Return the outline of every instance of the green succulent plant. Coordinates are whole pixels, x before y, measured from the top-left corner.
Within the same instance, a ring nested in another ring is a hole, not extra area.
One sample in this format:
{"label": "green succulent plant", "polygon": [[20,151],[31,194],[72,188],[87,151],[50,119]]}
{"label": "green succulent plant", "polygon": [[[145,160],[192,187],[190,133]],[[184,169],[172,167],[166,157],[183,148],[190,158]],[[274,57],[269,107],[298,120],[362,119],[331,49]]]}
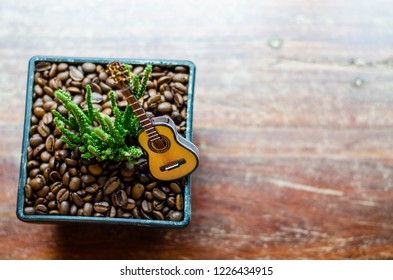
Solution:
{"label": "green succulent plant", "polygon": [[[68,147],[73,149],[78,147],[82,158],[91,159],[95,158],[98,161],[110,160],[121,161],[131,161],[136,163],[135,159],[139,158],[143,152],[137,147],[127,145],[125,139],[130,133],[135,136],[140,128],[137,118],[129,104],[128,104],[123,114],[116,104],[116,100],[113,91],[109,92],[110,99],[114,117],[114,121],[108,116],[93,108],[91,93],[91,88],[88,84],[86,87],[86,96],[87,112],[85,113],[77,104],[73,102],[69,93],[62,90],[57,90],[54,95],[62,102],[64,107],[68,110],[68,118],[62,115],[59,111],[53,110],[55,124],[62,133],[61,140],[66,143]],[[131,86],[138,99],[142,96],[146,89],[146,85],[152,68],[149,64],[145,69],[141,84],[138,75],[134,75],[131,80]],[[127,64],[128,75],[132,75]]]}

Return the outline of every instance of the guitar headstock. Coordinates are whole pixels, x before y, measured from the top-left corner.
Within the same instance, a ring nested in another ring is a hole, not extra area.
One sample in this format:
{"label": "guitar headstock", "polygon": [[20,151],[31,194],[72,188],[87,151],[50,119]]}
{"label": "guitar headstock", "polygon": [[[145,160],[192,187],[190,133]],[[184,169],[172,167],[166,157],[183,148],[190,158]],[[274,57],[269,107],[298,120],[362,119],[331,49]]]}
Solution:
{"label": "guitar headstock", "polygon": [[113,79],[116,86],[120,89],[127,87],[129,84],[131,77],[127,75],[127,69],[125,69],[124,65],[119,62],[113,62],[109,64],[108,63],[106,73]]}

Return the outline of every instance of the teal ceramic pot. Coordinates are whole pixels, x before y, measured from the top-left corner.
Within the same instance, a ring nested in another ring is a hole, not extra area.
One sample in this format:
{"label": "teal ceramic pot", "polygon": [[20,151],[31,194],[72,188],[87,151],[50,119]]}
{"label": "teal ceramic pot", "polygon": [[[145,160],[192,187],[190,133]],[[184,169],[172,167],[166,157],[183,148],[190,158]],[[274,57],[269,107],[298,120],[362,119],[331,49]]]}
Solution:
{"label": "teal ceramic pot", "polygon": [[105,65],[111,62],[116,61],[133,65],[143,65],[152,64],[153,66],[183,66],[189,69],[188,92],[188,100],[186,110],[187,114],[186,125],[185,138],[191,141],[192,137],[193,101],[194,94],[195,72],[195,66],[191,61],[175,60],[162,60],[111,58],[93,58],[71,57],[62,57],[36,56],[31,58],[28,68],[28,74],[26,96],[24,128],[22,147],[19,184],[17,206],[16,212],[19,219],[25,222],[42,223],[62,223],[66,222],[79,223],[119,224],[140,226],[155,227],[182,228],[189,224],[191,217],[191,174],[186,179],[183,194],[183,202],[184,206],[183,213],[183,219],[178,221],[149,219],[121,218],[86,216],[58,215],[43,214],[45,215],[24,213],[26,197],[25,196],[25,187],[28,176],[27,164],[28,160],[29,134],[31,126],[34,87],[35,83],[34,79],[36,65],[40,62],[48,62],[57,63],[64,62],[70,65],[88,62]]}

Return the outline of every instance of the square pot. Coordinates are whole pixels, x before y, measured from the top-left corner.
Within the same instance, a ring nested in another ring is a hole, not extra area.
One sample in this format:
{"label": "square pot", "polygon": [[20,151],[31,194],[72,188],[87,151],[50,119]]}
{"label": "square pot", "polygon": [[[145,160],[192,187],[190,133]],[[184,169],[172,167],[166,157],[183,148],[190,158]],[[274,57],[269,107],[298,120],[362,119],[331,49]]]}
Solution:
{"label": "square pot", "polygon": [[[192,119],[195,73],[195,66],[191,61],[175,60],[122,59],[120,58],[95,58],[63,57],[35,56],[30,59],[28,73],[25,112],[24,130],[22,148],[18,194],[17,207],[17,217],[21,220],[26,222],[47,223],[77,222],[86,223],[123,224],[142,226],[180,228],[187,226],[190,221],[191,215],[191,174],[182,180],[183,186],[181,191],[183,199],[183,213],[182,218],[175,220],[168,220],[169,212],[174,213],[174,210],[170,210],[164,215],[164,220],[158,219],[161,215],[149,215],[139,218],[132,217],[132,214],[124,214],[122,209],[119,210],[122,215],[114,217],[109,217],[108,212],[103,214],[97,212],[98,216],[85,216],[81,215],[82,210],[78,210],[78,214],[59,214],[57,210],[50,211],[59,207],[59,201],[50,204],[48,195],[56,196],[56,192],[50,188],[46,188],[49,194],[43,195],[41,201],[45,211],[36,208],[37,200],[41,196],[37,195],[36,191],[31,192],[31,186],[29,186],[29,193],[26,192],[25,188],[30,176],[33,163],[27,167],[30,150],[30,161],[32,160],[30,142],[30,135],[32,127],[32,117],[37,118],[33,112],[33,94],[37,95],[37,91],[43,96],[47,91],[51,92],[51,90],[42,86],[37,87],[36,69],[37,65],[46,65],[41,62],[49,62],[52,64],[64,63],[77,66],[87,62],[97,65],[106,65],[114,61],[118,61],[122,63],[126,63],[134,67],[152,64],[153,67],[158,66],[164,69],[179,69],[183,72],[187,71],[184,76],[188,78],[188,83],[184,82],[187,87],[187,93],[183,93],[188,99],[184,102],[183,109],[186,113],[184,137],[188,140],[192,141]],[[49,69],[44,70],[40,69],[42,75],[48,75]],[[175,197],[177,194],[170,193],[167,186],[166,190],[168,195]],[[74,204],[71,194],[68,199],[70,205]],[[39,170],[38,166],[34,166],[34,174]],[[78,168],[78,176],[82,176],[82,172]],[[46,185],[54,182],[48,179]],[[25,211],[25,207],[29,207],[29,211]],[[47,77],[47,82],[52,78]],[[85,208],[80,206],[77,209]],[[162,183],[158,181],[158,186]],[[39,91],[43,89],[44,93]],[[123,188],[126,184],[121,185]],[[91,204],[94,205],[93,199]],[[58,102],[58,106],[62,105]]]}

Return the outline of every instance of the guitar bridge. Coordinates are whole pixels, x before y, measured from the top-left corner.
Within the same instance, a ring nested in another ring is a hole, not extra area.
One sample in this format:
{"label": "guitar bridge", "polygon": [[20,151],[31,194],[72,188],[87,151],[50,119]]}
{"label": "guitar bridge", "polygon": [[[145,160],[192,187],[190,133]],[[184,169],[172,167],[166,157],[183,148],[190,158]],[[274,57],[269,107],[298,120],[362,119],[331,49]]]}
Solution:
{"label": "guitar bridge", "polygon": [[176,161],[175,161],[168,164],[160,167],[160,170],[163,171],[168,171],[176,168],[180,166],[181,165],[186,163],[186,160],[185,159],[181,159]]}

